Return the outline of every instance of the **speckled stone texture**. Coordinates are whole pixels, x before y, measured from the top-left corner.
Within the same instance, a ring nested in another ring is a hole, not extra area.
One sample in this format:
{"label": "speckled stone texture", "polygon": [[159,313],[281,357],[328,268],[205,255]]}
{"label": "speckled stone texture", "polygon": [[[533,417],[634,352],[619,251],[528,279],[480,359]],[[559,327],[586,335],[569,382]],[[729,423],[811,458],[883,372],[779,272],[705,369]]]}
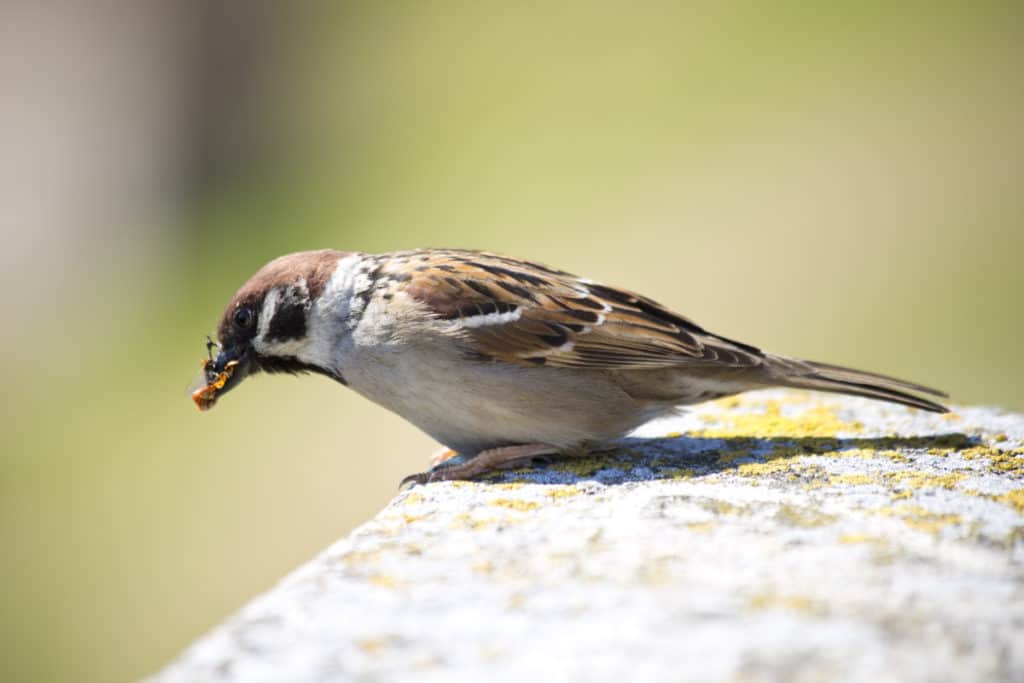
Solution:
{"label": "speckled stone texture", "polygon": [[616,452],[506,474],[484,483],[434,483],[399,494],[382,512],[201,639],[153,681],[788,681],[1024,681],[1024,416],[986,408],[960,408],[945,417],[867,401],[788,392],[764,392],[696,407],[676,418],[648,424]]}

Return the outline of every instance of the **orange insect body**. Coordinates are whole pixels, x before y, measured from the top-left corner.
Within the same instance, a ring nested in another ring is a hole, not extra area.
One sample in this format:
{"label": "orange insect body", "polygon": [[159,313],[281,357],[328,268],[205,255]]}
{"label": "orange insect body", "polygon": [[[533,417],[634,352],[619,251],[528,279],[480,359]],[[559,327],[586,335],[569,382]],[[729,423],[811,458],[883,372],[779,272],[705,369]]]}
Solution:
{"label": "orange insect body", "polygon": [[238,365],[238,361],[231,361],[226,364],[224,370],[211,379],[210,378],[213,373],[210,368],[214,363],[207,359],[202,362],[202,370],[207,379],[206,385],[199,388],[192,392],[192,399],[200,411],[206,411],[216,403],[217,392],[223,388],[228,380],[233,374]]}

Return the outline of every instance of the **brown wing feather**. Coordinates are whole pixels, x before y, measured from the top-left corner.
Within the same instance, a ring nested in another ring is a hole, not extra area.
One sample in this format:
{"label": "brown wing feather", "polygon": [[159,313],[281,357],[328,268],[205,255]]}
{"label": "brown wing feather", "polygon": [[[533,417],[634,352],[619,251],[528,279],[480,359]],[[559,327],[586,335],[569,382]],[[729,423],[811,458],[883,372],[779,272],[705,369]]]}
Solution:
{"label": "brown wing feather", "polygon": [[475,355],[515,364],[602,369],[652,368],[697,363],[749,368],[763,364],[764,354],[758,349],[710,333],[654,301],[628,291],[593,283],[542,265],[482,252],[447,250],[392,253],[382,262],[378,275],[394,282],[398,288],[433,311],[441,319],[453,321]]}

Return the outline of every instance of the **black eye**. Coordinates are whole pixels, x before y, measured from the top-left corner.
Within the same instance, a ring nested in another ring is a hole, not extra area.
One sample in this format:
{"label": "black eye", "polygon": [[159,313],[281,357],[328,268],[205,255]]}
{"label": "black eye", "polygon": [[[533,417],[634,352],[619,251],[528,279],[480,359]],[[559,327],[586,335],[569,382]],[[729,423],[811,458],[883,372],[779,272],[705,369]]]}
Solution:
{"label": "black eye", "polygon": [[255,316],[251,308],[247,307],[241,307],[233,313],[232,319],[235,326],[241,329],[247,329],[254,323]]}

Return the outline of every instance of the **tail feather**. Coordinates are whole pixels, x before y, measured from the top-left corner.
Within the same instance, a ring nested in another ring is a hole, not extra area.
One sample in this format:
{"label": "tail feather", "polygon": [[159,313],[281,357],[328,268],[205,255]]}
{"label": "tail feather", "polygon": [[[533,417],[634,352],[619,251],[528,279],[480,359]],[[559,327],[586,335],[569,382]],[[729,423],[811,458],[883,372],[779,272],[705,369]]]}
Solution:
{"label": "tail feather", "polygon": [[856,370],[840,366],[810,361],[804,362],[826,378],[842,381],[849,381],[862,384],[868,381],[886,387],[896,388],[902,391],[910,391],[930,394],[942,398],[949,398],[948,394],[943,391],[889,376],[871,372]]}
{"label": "tail feather", "polygon": [[859,396],[901,404],[937,413],[946,413],[949,409],[936,402],[916,395],[910,392],[925,393],[940,397],[947,397],[944,392],[888,376],[828,364],[806,361],[795,362],[788,359],[780,359],[780,367],[785,369],[777,375],[776,380],[783,386]]}

